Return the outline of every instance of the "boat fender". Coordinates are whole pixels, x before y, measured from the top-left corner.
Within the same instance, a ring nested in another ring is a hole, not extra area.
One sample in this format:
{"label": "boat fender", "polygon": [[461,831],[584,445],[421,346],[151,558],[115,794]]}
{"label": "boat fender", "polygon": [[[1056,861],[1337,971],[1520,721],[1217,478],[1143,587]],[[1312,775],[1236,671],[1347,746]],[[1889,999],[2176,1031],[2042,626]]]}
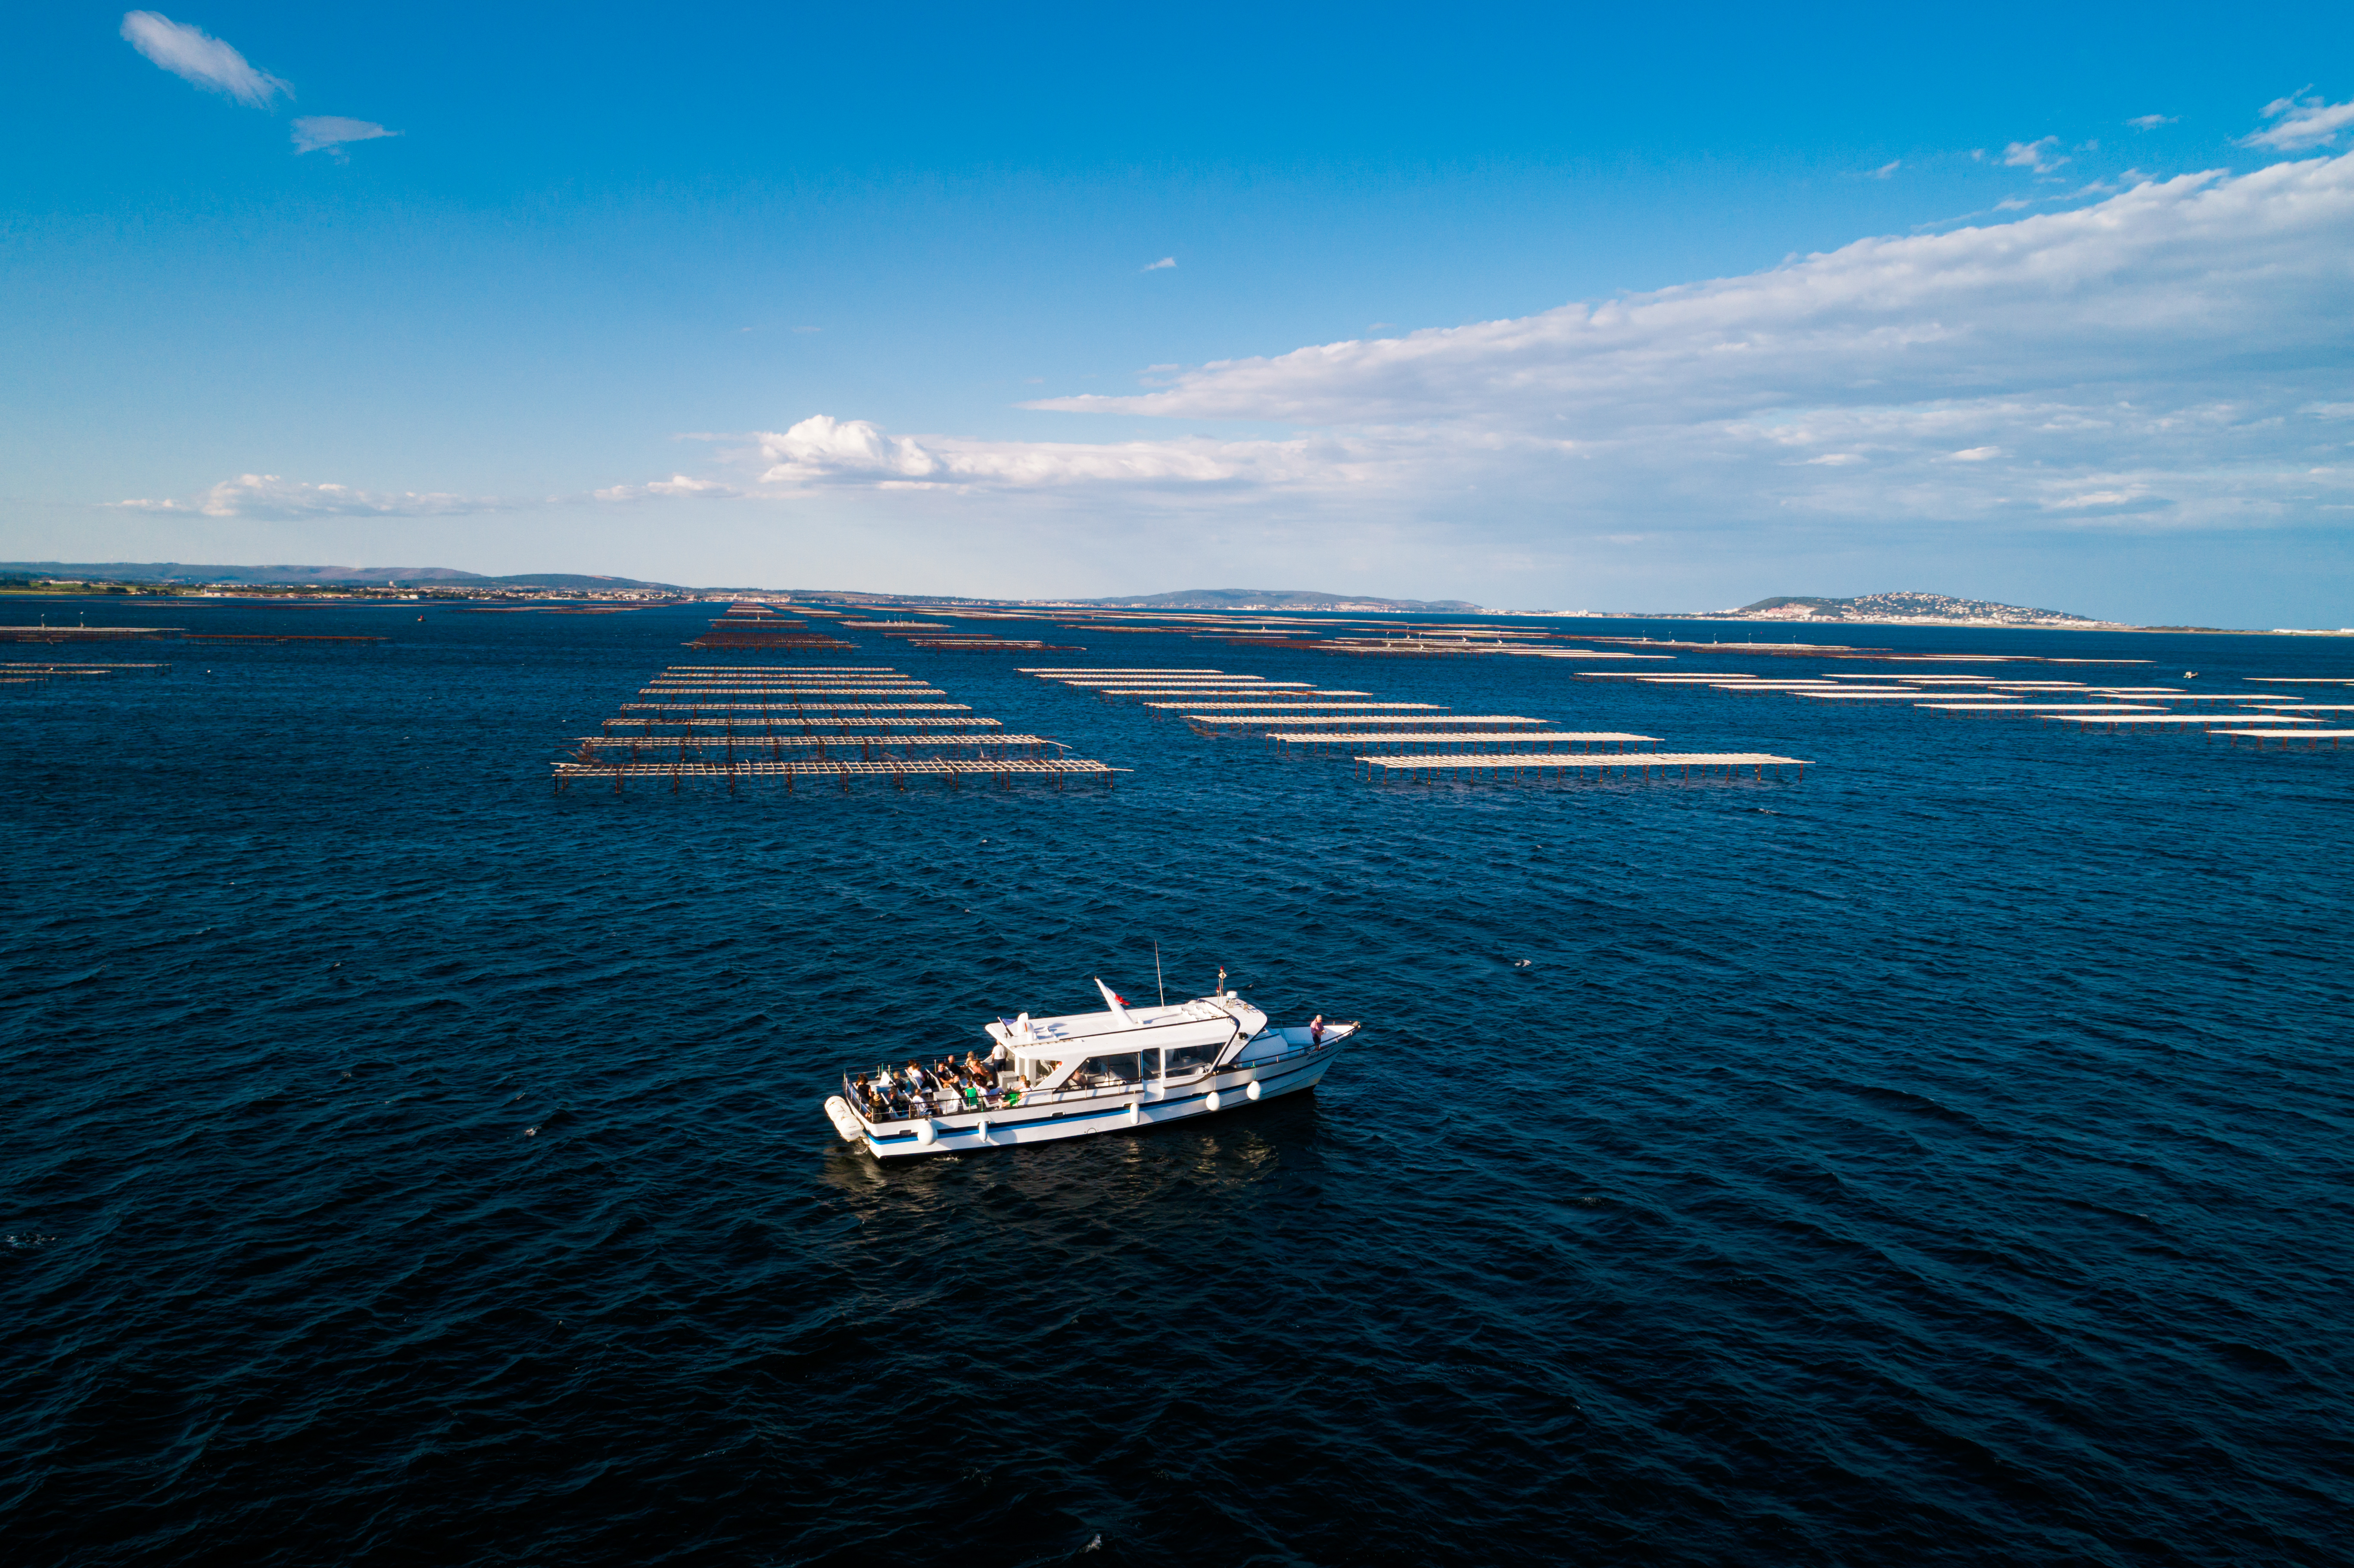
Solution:
{"label": "boat fender", "polygon": [[1212,1090],[1204,1097],[1204,1103],[1207,1111],[1215,1112],[1221,1108],[1221,1095],[1217,1090]]}
{"label": "boat fender", "polygon": [[1262,1087],[1259,1080],[1254,1079],[1247,1085],[1246,1091],[1246,1097],[1253,1102],[1260,1100],[1262,1097]]}
{"label": "boat fender", "polygon": [[918,1146],[928,1148],[935,1142],[936,1134],[933,1123],[928,1118],[917,1120],[914,1127],[915,1139]]}

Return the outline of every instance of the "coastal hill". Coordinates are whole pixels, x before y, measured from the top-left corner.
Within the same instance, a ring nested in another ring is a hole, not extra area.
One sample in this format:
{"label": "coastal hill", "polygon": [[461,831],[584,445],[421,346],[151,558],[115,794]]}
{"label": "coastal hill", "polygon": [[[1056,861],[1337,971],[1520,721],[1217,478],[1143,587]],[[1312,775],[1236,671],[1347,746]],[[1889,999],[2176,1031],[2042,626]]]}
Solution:
{"label": "coastal hill", "polygon": [[1774,597],[1705,618],[1748,620],[1936,623],[1956,625],[2094,629],[2119,625],[2070,613],[1918,591],[1896,591],[1842,598]]}
{"label": "coastal hill", "polygon": [[1460,600],[1429,601],[1337,595],[1307,590],[1224,588],[1184,590],[1151,595],[1055,601],[1072,606],[1241,611],[1260,610],[1339,610],[1475,611],[1480,607]]}
{"label": "coastal hill", "polygon": [[366,586],[563,588],[592,591],[616,588],[670,589],[673,585],[614,577],[555,573],[483,576],[451,568],[431,567],[273,565],[254,566],[167,563],[67,563],[50,561],[0,563],[0,571],[104,583]]}

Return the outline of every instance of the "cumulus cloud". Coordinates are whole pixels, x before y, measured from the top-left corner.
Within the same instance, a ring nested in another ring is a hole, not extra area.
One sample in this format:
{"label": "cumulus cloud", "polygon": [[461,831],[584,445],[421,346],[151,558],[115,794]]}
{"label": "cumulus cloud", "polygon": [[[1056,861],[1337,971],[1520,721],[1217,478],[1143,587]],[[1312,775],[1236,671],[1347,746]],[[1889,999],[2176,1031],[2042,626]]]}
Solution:
{"label": "cumulus cloud", "polygon": [[316,484],[285,480],[279,475],[249,473],[216,484],[198,497],[187,500],[128,500],[113,503],[120,508],[159,513],[182,513],[207,517],[289,521],[345,516],[438,516],[511,509],[511,503],[450,493],[371,493],[335,483]]}
{"label": "cumulus cloud", "polygon": [[221,93],[249,107],[266,108],[277,95],[292,96],[289,84],[251,66],[236,48],[195,26],[175,22],[154,11],[133,11],[124,15],[120,35],[154,64],[200,87]]}
{"label": "cumulus cloud", "polygon": [[324,149],[341,160],[343,146],[351,143],[401,135],[376,123],[338,116],[303,116],[293,120],[292,134],[297,155]]}
{"label": "cumulus cloud", "polygon": [[2156,129],[2160,126],[2176,122],[2179,118],[2152,113],[2132,118],[2125,122],[2133,127],[2146,131]]}
{"label": "cumulus cloud", "polygon": [[947,437],[891,436],[868,421],[819,415],[804,419],[783,432],[760,432],[754,437],[767,466],[759,477],[766,485],[792,486],[841,482],[873,483],[887,488],[1034,487],[1095,483],[1198,484],[1235,480],[1248,467],[1264,478],[1270,454],[1303,443],[1226,442],[1202,440],[1100,444],[978,440]]}
{"label": "cumulus cloud", "polygon": [[2000,455],[2002,450],[1998,446],[1989,445],[1970,448],[1954,451],[1949,455],[1954,461],[1978,462],[1990,460]]}
{"label": "cumulus cloud", "polygon": [[1147,271],[1175,268],[1177,264],[1173,257],[1165,257],[1143,267],[1140,270]]}
{"label": "cumulus cloud", "polygon": [[2354,123],[2354,101],[2333,105],[2317,97],[2279,99],[2265,106],[2261,114],[2275,123],[2243,139],[2241,145],[2290,151],[2309,149],[2333,141],[2339,132]]}

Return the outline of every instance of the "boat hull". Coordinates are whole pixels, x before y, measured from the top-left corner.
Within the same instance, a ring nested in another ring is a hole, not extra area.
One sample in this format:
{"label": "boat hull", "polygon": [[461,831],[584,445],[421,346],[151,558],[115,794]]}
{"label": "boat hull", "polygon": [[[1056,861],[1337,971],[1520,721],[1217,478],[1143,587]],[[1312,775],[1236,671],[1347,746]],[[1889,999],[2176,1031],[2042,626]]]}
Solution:
{"label": "boat hull", "polygon": [[982,1113],[962,1113],[923,1119],[868,1123],[844,1105],[860,1141],[875,1157],[886,1160],[1009,1148],[1158,1126],[1229,1112],[1283,1096],[1312,1089],[1341,1054],[1341,1038],[1334,1038],[1320,1047],[1261,1064],[1245,1063],[1163,1092],[1150,1083],[1130,1092],[1058,1100]]}

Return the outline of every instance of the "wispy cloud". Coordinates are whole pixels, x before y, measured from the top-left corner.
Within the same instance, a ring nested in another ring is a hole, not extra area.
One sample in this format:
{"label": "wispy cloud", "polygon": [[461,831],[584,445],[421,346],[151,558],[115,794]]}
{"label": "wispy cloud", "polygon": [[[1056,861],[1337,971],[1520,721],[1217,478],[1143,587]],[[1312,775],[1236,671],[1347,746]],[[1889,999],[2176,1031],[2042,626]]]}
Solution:
{"label": "wispy cloud", "polygon": [[2287,97],[2274,101],[2261,111],[2263,117],[2277,122],[2243,139],[2241,145],[2296,152],[2332,142],[2339,132],[2354,123],[2354,101],[2333,105],[2317,97]]}
{"label": "wispy cloud", "polygon": [[724,482],[703,480],[682,474],[674,474],[670,480],[651,482],[641,485],[620,485],[598,490],[592,493],[594,500],[610,503],[667,498],[716,499],[739,498],[747,493]]}
{"label": "wispy cloud", "polygon": [[2164,125],[2178,122],[2178,117],[2151,113],[2129,119],[2126,123],[2135,128],[2145,131],[2152,130]]}
{"label": "wispy cloud", "polygon": [[2002,162],[2008,166],[2029,168],[2038,173],[2045,173],[2062,166],[2071,160],[2063,156],[2054,156],[2059,143],[2057,136],[2047,136],[2030,143],[2012,142],[2006,146]]}
{"label": "wispy cloud", "polygon": [[2082,208],[1933,235],[1872,238],[1761,272],[1499,321],[1307,347],[1276,357],[1222,361],[1174,375],[1164,389],[1124,397],[1082,395],[1025,405],[1060,411],[1355,425],[1441,418],[1556,429],[1741,413],[1758,407],[1827,398],[1844,404],[1949,397],[2073,376],[2090,383],[2158,373],[2233,344],[2252,355],[2308,344],[2316,323],[2354,320],[2354,290],[2340,249],[2354,238],[2354,157],[2274,164],[2236,179],[2216,170],[2149,183]]}
{"label": "wispy cloud", "polygon": [[[1871,238],[1756,273],[1495,322],[1331,344],[1177,372],[1137,395],[1055,397],[1025,407],[1077,413],[1283,423],[1323,431],[1306,444],[1128,443],[1122,467],[1150,471],[1151,450],[1225,470],[1225,486],[1315,490],[1320,452],[1335,453],[1323,487],[1335,498],[1363,497],[1368,474],[1406,496],[1445,496],[1475,481],[1483,493],[1570,496],[1598,520],[1623,507],[1626,522],[1689,502],[1694,515],[1771,514],[1974,516],[2081,514],[2012,488],[2026,468],[2053,483],[2079,472],[2111,476],[2083,493],[2135,490],[2137,514],[2168,527],[2264,524],[2295,509],[2275,491],[2293,459],[2283,417],[2330,396],[2342,357],[2312,358],[2316,330],[2354,350],[2354,283],[2342,260],[2354,248],[2354,156],[2277,164],[2240,177],[2214,170],[2142,185],[2085,207],[1938,234]],[[1870,462],[1815,461],[1870,451]]]}
{"label": "wispy cloud", "polygon": [[338,116],[304,116],[292,121],[292,139],[298,155],[323,149],[340,160],[345,144],[402,134],[373,122]]}
{"label": "wispy cloud", "polygon": [[1177,262],[1173,257],[1165,257],[1143,267],[1140,270],[1148,272],[1153,270],[1176,268]]}
{"label": "wispy cloud", "polygon": [[1888,163],[1872,171],[1871,177],[1883,180],[1892,177],[1902,166],[1902,160],[1893,160]]}
{"label": "wispy cloud", "polygon": [[120,35],[154,64],[203,88],[219,92],[251,108],[266,108],[276,95],[293,96],[289,84],[250,65],[236,48],[195,26],[175,22],[154,11],[132,11],[123,16]]}
{"label": "wispy cloud", "polygon": [[[1076,545],[1173,520],[1156,547],[1208,538],[1297,541],[1308,565],[1385,539],[1449,570],[1479,550],[1561,563],[1596,540],[1735,530],[1810,549],[1993,534],[2346,528],[2354,515],[2354,463],[2317,473],[2348,429],[2344,367],[2354,349],[2354,154],[2152,181],[2091,205],[1928,235],[1877,237],[1758,271],[1500,320],[1302,346],[1288,353],[1155,370],[1131,395],[1046,397],[1028,409],[1114,418],[1104,440],[1000,440],[910,431],[839,413],[814,413],[782,429],[719,437],[712,471],[608,488],[595,502],[682,507],[698,500],[826,497],[827,514],[935,515],[943,528],[1063,515]],[[424,515],[498,509],[499,502],[451,494],[382,495],[249,474],[188,502],[128,503],[217,516]],[[1161,439],[1133,434],[1140,418],[1183,420]]]}
{"label": "wispy cloud", "polygon": [[512,510],[514,503],[441,493],[371,493],[335,483],[316,484],[286,480],[278,475],[249,473],[215,484],[201,495],[188,500],[128,500],[113,503],[118,508],[159,513],[182,513],[211,518],[242,518],[266,520],[298,520],[345,516],[436,516]]}

